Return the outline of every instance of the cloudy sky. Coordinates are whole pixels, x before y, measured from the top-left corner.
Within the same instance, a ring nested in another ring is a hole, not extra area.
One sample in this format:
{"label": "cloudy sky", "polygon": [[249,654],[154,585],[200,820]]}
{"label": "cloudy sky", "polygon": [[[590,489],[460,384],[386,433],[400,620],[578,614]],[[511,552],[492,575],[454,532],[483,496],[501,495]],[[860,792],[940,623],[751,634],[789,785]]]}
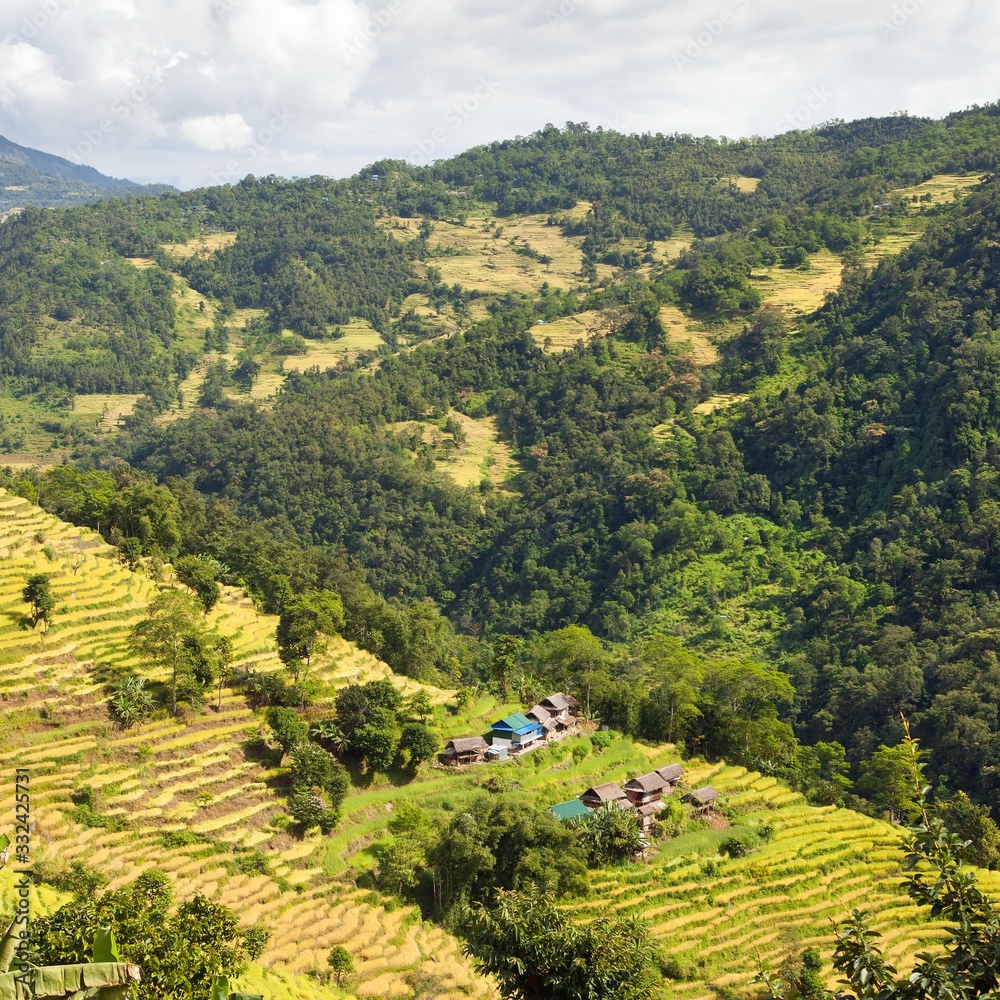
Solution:
{"label": "cloudy sky", "polygon": [[0,133],[17,142],[91,164],[107,174],[187,186],[238,180],[247,174],[347,175],[384,156],[423,163],[492,139],[529,133],[549,122],[583,121],[618,130],[730,135],[761,134],[902,110],[929,116],[1000,99],[1000,4],[993,0],[371,0],[52,0],[0,0]]}

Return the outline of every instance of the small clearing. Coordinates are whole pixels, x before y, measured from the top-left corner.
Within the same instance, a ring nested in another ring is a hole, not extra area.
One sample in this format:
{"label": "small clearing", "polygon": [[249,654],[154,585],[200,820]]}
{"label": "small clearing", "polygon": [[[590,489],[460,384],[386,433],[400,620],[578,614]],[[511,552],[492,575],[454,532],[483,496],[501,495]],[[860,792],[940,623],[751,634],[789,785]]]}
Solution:
{"label": "small clearing", "polygon": [[486,477],[497,487],[504,483],[513,465],[513,450],[508,443],[500,440],[496,417],[474,419],[454,410],[448,415],[461,426],[466,439],[443,464],[443,468],[460,487],[476,486]]}
{"label": "small clearing", "polygon": [[726,184],[743,194],[751,194],[756,191],[761,182],[760,178],[735,175],[722,178],[722,183]]}
{"label": "small clearing", "polygon": [[672,264],[680,257],[682,253],[689,249],[694,241],[694,236],[690,233],[680,232],[665,240],[653,241],[653,254],[654,259],[665,264]]}
{"label": "small clearing", "polygon": [[175,309],[175,329],[180,340],[191,349],[198,351],[203,347],[205,330],[214,326],[215,308],[212,303],[201,294],[190,287],[185,279],[179,275],[172,274],[173,289]]}
{"label": "small clearing", "polygon": [[447,449],[446,457],[437,459],[437,468],[446,474],[460,487],[476,486],[486,477],[497,487],[501,487],[516,464],[513,459],[513,450],[508,443],[500,439],[498,423],[494,417],[475,419],[452,409],[447,416],[459,425],[464,433],[465,439],[460,445],[437,424],[424,421],[404,421],[388,425],[388,429],[398,434],[414,435],[439,449]]}
{"label": "small clearing", "polygon": [[233,245],[237,239],[237,232],[219,232],[217,233],[207,233],[193,238],[185,243],[163,244],[163,249],[173,257],[183,260],[196,256],[208,256],[213,253]]}
{"label": "small clearing", "polygon": [[719,350],[709,338],[709,332],[688,317],[677,306],[663,305],[660,311],[659,318],[671,342],[680,346],[689,345],[688,352],[696,364],[703,367],[717,363],[720,359]]}
{"label": "small clearing", "polygon": [[591,310],[545,323],[538,323],[532,327],[532,334],[535,341],[546,353],[560,353],[573,348],[580,339],[585,342],[602,328],[603,320],[601,311]]}
{"label": "small clearing", "polygon": [[725,394],[719,394],[713,396],[708,400],[697,405],[694,409],[695,413],[706,415],[711,414],[719,410],[728,408],[739,403],[745,402],[749,399],[749,395]]}
{"label": "small clearing", "polygon": [[363,352],[376,351],[385,344],[379,333],[364,320],[354,320],[349,324],[342,326],[344,336],[333,341],[307,342],[307,353],[303,355],[292,355],[285,358],[283,368],[285,372],[295,371],[301,372],[317,366],[322,370],[336,367],[343,361],[353,362]]}
{"label": "small clearing", "polygon": [[753,273],[751,278],[755,282],[767,305],[782,307],[795,316],[810,315],[823,305],[827,294],[836,290],[842,281],[843,261],[827,249],[809,256],[810,266],[807,270],[771,267]]}
{"label": "small clearing", "polygon": [[98,426],[101,431],[110,431],[118,427],[122,419],[133,413],[141,396],[133,394],[77,394],[74,399],[73,413],[79,414],[97,415],[100,419]]}
{"label": "small clearing", "polygon": [[137,270],[146,270],[156,266],[156,262],[154,259],[146,257],[137,257],[133,258],[126,258]]}

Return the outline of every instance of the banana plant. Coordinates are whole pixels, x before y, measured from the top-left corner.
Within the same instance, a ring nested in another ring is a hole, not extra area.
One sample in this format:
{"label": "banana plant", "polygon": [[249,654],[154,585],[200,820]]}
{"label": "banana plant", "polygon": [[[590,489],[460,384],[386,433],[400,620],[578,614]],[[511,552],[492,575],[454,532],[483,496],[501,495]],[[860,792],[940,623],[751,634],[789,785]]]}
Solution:
{"label": "banana plant", "polygon": [[16,962],[18,944],[22,941],[21,931],[15,917],[0,942],[0,999],[5,1000],[64,1000],[76,996],[85,996],[100,1000],[127,1000],[131,986],[141,980],[141,969],[133,964],[120,962],[112,928],[103,928],[99,931],[93,947],[94,957],[103,960],[85,964],[40,967]]}

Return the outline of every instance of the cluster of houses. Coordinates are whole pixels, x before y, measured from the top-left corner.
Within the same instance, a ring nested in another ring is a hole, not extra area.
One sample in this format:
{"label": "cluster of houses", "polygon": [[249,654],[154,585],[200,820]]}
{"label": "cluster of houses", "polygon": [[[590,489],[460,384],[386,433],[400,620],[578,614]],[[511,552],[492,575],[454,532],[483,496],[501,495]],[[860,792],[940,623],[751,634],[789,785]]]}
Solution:
{"label": "cluster of houses", "polygon": [[490,728],[490,743],[482,736],[449,740],[442,757],[443,762],[455,765],[467,765],[489,760],[501,760],[567,734],[576,728],[578,721],[574,713],[579,706],[572,696],[560,692],[549,696],[524,713],[514,713],[493,723]]}
{"label": "cluster of houses", "polygon": [[[490,725],[490,742],[483,736],[453,739],[449,741],[441,758],[442,762],[457,766],[474,764],[489,760],[502,760],[564,735],[576,729],[578,721],[574,713],[580,705],[573,697],[560,692],[544,698],[531,709],[504,717]],[[672,764],[630,780],[623,788],[613,781],[587,789],[579,798],[552,806],[549,811],[563,822],[585,816],[602,807],[618,808],[633,812],[643,833],[649,831],[656,816],[667,807],[666,799],[678,789],[685,772],[681,764]],[[715,810],[722,795],[710,785],[687,793],[687,800],[697,815],[704,815]]]}
{"label": "cluster of houses", "polygon": [[[641,831],[647,833],[657,815],[667,807],[666,798],[674,794],[680,784],[685,772],[681,764],[672,764],[632,779],[623,788],[613,781],[589,788],[576,799],[553,806],[548,810],[562,822],[585,816],[602,807],[617,808],[634,812]],[[688,793],[687,798],[697,815],[702,815],[714,811],[722,795],[710,785]]]}

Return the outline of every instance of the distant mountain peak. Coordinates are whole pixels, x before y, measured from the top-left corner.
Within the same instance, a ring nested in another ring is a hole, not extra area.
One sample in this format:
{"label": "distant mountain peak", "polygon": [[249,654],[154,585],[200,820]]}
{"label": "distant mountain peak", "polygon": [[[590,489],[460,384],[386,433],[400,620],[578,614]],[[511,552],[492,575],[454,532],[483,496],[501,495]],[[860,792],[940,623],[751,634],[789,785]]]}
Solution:
{"label": "distant mountain peak", "polygon": [[170,189],[166,186],[140,186],[131,181],[107,176],[92,167],[76,164],[64,158],[20,145],[0,135],[0,219],[16,209],[32,205],[43,207],[55,207],[92,202],[109,197],[142,192],[159,193]]}

